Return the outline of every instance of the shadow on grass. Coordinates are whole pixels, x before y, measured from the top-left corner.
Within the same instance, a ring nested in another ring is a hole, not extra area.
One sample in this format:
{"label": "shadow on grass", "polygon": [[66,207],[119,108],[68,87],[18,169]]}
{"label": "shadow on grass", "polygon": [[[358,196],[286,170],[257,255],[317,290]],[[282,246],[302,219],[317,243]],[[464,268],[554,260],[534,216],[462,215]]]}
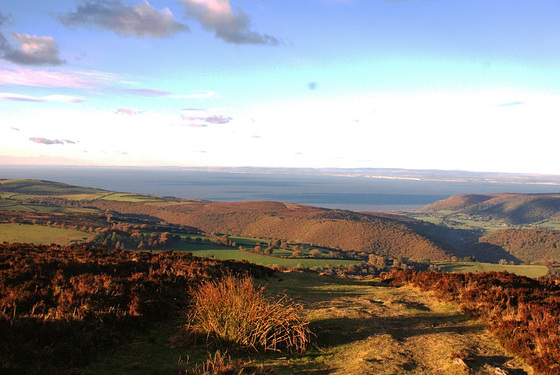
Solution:
{"label": "shadow on grass", "polygon": [[[502,369],[507,367],[506,363],[512,359],[511,357],[501,356],[478,356],[474,355],[471,359],[465,360],[465,363],[474,370],[475,373],[482,371],[484,366],[487,365],[500,368]],[[528,374],[525,370],[521,369],[514,369],[508,368],[506,372],[509,375],[526,375]],[[496,371],[496,375],[497,374],[501,373]]]}
{"label": "shadow on grass", "polygon": [[361,296],[369,292],[364,292],[363,288],[375,287],[386,288],[394,288],[388,284],[372,280],[357,280],[346,278],[341,278],[334,276],[320,276],[315,274],[297,273],[289,273],[285,274],[278,274],[276,278],[269,279],[266,285],[267,291],[274,293],[284,293],[295,299],[311,302],[318,300],[326,302],[344,297],[352,297]]}
{"label": "shadow on grass", "polygon": [[357,318],[335,318],[314,321],[310,326],[312,330],[317,336],[316,341],[320,347],[330,347],[347,344],[364,339],[372,335],[389,334],[396,340],[400,341],[415,336],[445,333],[455,333],[462,334],[467,333],[480,332],[485,329],[483,325],[463,325],[470,319],[466,316],[450,314],[422,314],[417,316],[407,317],[379,317]]}

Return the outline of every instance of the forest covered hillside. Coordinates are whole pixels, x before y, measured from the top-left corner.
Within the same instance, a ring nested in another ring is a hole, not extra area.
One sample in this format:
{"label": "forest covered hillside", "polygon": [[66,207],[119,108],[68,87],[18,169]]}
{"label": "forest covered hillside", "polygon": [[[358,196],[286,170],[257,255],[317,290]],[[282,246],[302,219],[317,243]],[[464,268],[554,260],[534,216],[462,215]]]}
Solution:
{"label": "forest covered hillside", "polygon": [[386,216],[320,208],[296,204],[269,201],[253,202],[215,202],[113,192],[97,189],[84,188],[58,183],[36,180],[5,180],[0,183],[1,204],[5,208],[30,210],[50,207],[51,212],[68,210],[103,213],[115,212],[133,215],[142,215],[158,218],[168,223],[193,227],[208,233],[221,233],[230,235],[283,240],[351,251],[370,253],[394,258],[403,257],[415,260],[448,260],[451,256],[445,248],[435,240],[421,234],[398,220]]}
{"label": "forest covered hillside", "polygon": [[447,199],[425,206],[421,211],[428,212],[444,212],[448,213],[452,212],[466,214],[482,220],[497,220],[507,224],[513,224],[517,225],[535,223],[544,220],[558,220],[560,217],[560,194],[500,194],[482,195],[471,194],[467,195],[455,195]]}

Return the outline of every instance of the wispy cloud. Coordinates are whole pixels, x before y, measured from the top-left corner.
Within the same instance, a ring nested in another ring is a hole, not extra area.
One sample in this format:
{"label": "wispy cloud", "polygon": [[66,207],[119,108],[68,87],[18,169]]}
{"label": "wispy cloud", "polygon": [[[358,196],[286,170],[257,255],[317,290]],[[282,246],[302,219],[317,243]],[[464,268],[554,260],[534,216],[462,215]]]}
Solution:
{"label": "wispy cloud", "polygon": [[63,140],[53,139],[49,139],[41,137],[32,137],[28,139],[30,140],[30,141],[35,143],[47,145],[63,145],[65,144]]}
{"label": "wispy cloud", "polygon": [[134,116],[139,114],[143,112],[142,111],[129,108],[124,108],[121,107],[114,113],[119,114],[124,114],[130,116]]}
{"label": "wispy cloud", "polygon": [[151,97],[156,97],[169,96],[173,95],[173,93],[169,91],[164,90],[152,89],[123,89],[122,92],[128,94],[140,96]]}
{"label": "wispy cloud", "polygon": [[52,87],[93,88],[119,82],[120,78],[116,75],[108,73],[93,71],[72,71],[68,73],[63,73],[46,70],[41,70],[18,66],[4,63],[0,63],[0,85],[16,85],[42,87]]}
{"label": "wispy cloud", "polygon": [[0,100],[20,101],[29,102],[53,102],[76,103],[80,103],[86,100],[82,98],[72,96],[62,95],[50,95],[42,97],[37,97],[12,93],[0,92]]}
{"label": "wispy cloud", "polygon": [[180,32],[185,32],[189,30],[188,26],[178,22],[172,12],[167,8],[157,10],[150,5],[148,1],[144,1],[136,6],[130,6],[124,5],[121,1],[93,0],[88,0],[77,6],[76,11],[63,14],[59,14],[58,18],[61,23],[68,27],[75,27],[79,26],[94,27],[112,31],[118,34],[127,36],[165,38]]}
{"label": "wispy cloud", "polygon": [[193,94],[177,95],[175,94],[169,96],[176,99],[206,99],[211,98],[215,96],[215,92],[207,90],[202,93]]}
{"label": "wispy cloud", "polygon": [[227,117],[220,115],[211,115],[204,118],[199,118],[199,120],[201,120],[211,124],[225,124],[229,123],[232,119],[231,117]]}
{"label": "wispy cloud", "polygon": [[496,107],[507,107],[523,105],[525,103],[522,101],[515,101],[514,102],[510,102],[498,104],[497,103]]}
{"label": "wispy cloud", "polygon": [[232,118],[217,114],[207,114],[202,111],[196,110],[185,110],[182,115],[182,119],[190,122],[194,121],[194,123],[189,123],[188,126],[199,125],[195,127],[205,127],[211,124],[226,124],[230,122]]}
{"label": "wispy cloud", "polygon": [[149,97],[167,97],[175,99],[207,99],[215,96],[215,92],[207,90],[202,93],[190,94],[177,94],[166,90],[152,89],[145,89],[141,88],[139,89],[125,89],[121,90],[121,92],[132,95],[142,96]]}
{"label": "wispy cloud", "polygon": [[274,37],[266,34],[262,34],[251,30],[251,22],[249,16],[238,7],[235,14],[228,0],[179,0],[186,6],[188,17],[194,19],[199,22],[204,29],[214,31],[216,37],[223,40],[228,43],[237,44],[250,44],[273,45],[278,44],[278,40]]}
{"label": "wispy cloud", "polygon": [[[10,51],[11,51],[11,47],[8,41],[1,30],[0,31],[0,56],[2,56],[6,53]],[[3,15],[0,11],[0,28],[2,28],[8,21],[8,16]]]}
{"label": "wispy cloud", "polygon": [[5,60],[21,65],[31,65],[35,66],[50,65],[60,65],[66,62],[59,58],[59,47],[56,41],[51,36],[39,36],[24,34],[12,33],[11,38],[15,41],[18,46],[14,48],[1,33],[0,36],[0,52]]}

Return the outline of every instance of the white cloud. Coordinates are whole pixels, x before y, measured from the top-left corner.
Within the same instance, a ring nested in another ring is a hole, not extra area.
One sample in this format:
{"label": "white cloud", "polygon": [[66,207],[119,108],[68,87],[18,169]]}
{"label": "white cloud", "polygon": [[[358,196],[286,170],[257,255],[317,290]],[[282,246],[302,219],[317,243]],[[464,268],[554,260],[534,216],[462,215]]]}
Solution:
{"label": "white cloud", "polygon": [[274,37],[266,34],[262,34],[251,30],[251,22],[249,16],[239,8],[234,12],[230,4],[229,0],[180,0],[187,8],[187,13],[189,17],[198,21],[204,29],[214,31],[216,37],[221,39],[228,43],[237,44],[253,44],[274,45],[278,44],[278,40]]}
{"label": "white cloud", "polygon": [[169,37],[179,32],[184,32],[188,31],[188,26],[182,24],[177,21],[172,13],[168,8],[164,8],[158,11],[151,6],[146,0],[136,6],[126,6],[120,1],[90,0],[78,5],[76,11],[65,14],[58,17],[61,23],[68,27],[84,26],[89,27],[97,27],[103,29],[112,31],[118,34],[130,36],[143,37],[147,36],[159,38]]}
{"label": "white cloud", "polygon": [[21,65],[33,65],[37,66],[44,65],[60,65],[65,62],[59,58],[59,48],[57,43],[52,37],[13,33],[12,38],[19,46],[15,48],[8,44],[5,38],[0,33],[0,50],[5,60]]}

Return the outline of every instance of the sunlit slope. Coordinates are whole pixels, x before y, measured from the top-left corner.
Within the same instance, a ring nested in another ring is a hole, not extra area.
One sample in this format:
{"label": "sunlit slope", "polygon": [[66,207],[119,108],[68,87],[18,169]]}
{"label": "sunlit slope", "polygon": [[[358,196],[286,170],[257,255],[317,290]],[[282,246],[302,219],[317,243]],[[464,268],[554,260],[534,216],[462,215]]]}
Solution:
{"label": "sunlit slope", "polygon": [[421,210],[427,212],[454,212],[466,214],[489,220],[499,220],[509,224],[524,224],[535,223],[544,220],[556,220],[560,219],[560,194],[509,194],[475,195],[456,195],[449,198],[426,206]]}
{"label": "sunlit slope", "polygon": [[522,230],[518,229],[508,229],[493,232],[481,237],[480,241],[486,243],[500,246],[511,254],[524,262],[544,262],[549,260],[560,261],[560,231],[526,229]]}
{"label": "sunlit slope", "polygon": [[[450,258],[443,247],[396,220],[386,217],[339,210],[330,210],[295,204],[278,202],[211,202],[132,194],[116,193],[95,189],[80,191],[78,187],[35,180],[20,180],[17,184],[4,181],[0,186],[0,196],[5,197],[22,190],[25,185],[25,192],[33,191],[34,195],[30,195],[35,201],[54,202],[59,205],[124,213],[150,215],[172,223],[196,227],[207,232],[216,232],[251,237],[277,239],[356,251],[377,254],[392,257],[405,257],[416,260],[445,260]],[[74,195],[60,192],[76,191]],[[25,199],[24,195],[19,195],[18,199]]]}

